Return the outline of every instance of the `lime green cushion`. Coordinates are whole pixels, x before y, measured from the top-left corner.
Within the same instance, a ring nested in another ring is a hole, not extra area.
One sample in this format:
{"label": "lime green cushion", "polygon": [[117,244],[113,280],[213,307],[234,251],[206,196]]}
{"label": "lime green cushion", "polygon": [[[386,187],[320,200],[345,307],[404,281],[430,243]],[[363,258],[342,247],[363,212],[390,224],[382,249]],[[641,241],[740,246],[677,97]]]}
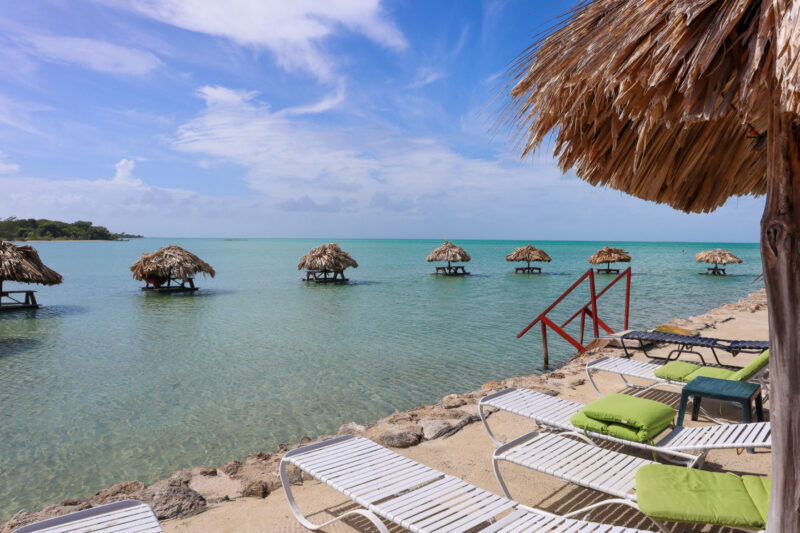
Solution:
{"label": "lime green cushion", "polygon": [[744,475],[742,478],[743,483],[751,499],[761,515],[766,524],[769,505],[771,485],[771,479],[767,477]]}
{"label": "lime green cushion", "polygon": [[656,332],[680,335],[687,336],[699,336],[699,332],[695,330],[691,330],[665,324],[657,327],[653,330]]}
{"label": "lime green cushion", "polygon": [[687,382],[684,378],[701,367],[698,365],[681,361],[671,361],[664,365],[654,371],[654,376],[671,381],[676,381]]}
{"label": "lime green cushion", "polygon": [[[626,440],[637,442],[652,442],[652,437],[648,434],[652,432],[643,432],[632,427],[616,423],[606,423],[598,420],[592,419],[584,415],[581,410],[571,417],[570,422],[577,428]],[[660,429],[654,428],[652,436],[658,435],[664,429],[669,426],[669,422]]]}
{"label": "lime green cushion", "polygon": [[745,367],[732,374],[728,379],[739,381],[745,381],[749,379],[769,363],[769,350],[766,350]]}
{"label": "lime green cushion", "polygon": [[[652,464],[641,467],[636,474],[636,489],[638,505],[643,512],[654,519],[680,522],[703,523],[751,529],[761,529],[765,527],[766,514],[762,514],[760,508],[763,504],[763,496],[758,496],[761,503],[755,504],[746,487],[743,478],[731,473],[718,473],[667,465]],[[750,484],[757,488],[757,484],[750,480]]]}
{"label": "lime green cushion", "polygon": [[675,410],[667,405],[654,401],[622,394],[611,394],[587,405],[570,419],[571,423],[578,428],[610,435],[618,438],[640,442],[649,442],[671,424],[675,415]]}
{"label": "lime green cushion", "polygon": [[687,383],[698,377],[708,377],[720,379],[731,379],[731,377],[734,373],[734,371],[726,368],[713,367],[709,366],[705,366],[699,368],[684,378]]}

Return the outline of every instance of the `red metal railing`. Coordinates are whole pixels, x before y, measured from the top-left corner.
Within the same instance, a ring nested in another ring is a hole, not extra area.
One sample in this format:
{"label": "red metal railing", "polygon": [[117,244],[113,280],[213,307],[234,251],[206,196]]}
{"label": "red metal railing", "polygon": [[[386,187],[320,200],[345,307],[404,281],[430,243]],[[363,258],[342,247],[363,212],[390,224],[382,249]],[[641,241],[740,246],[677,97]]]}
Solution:
{"label": "red metal railing", "polygon": [[[547,327],[549,327],[582,353],[588,350],[583,344],[584,340],[585,323],[587,314],[591,319],[594,339],[598,337],[600,328],[609,334],[614,334],[613,330],[598,316],[597,300],[621,279],[626,277],[626,289],[623,330],[628,329],[630,297],[631,271],[630,267],[621,273],[599,293],[596,292],[595,278],[593,269],[590,269],[584,274],[532,322],[517,335],[519,339],[538,323],[541,324],[545,368],[549,366],[549,359],[547,339]],[[590,300],[560,326],[551,320],[547,315],[551,311],[568,295],[587,278],[589,278]],[[580,315],[581,321],[579,340],[577,340],[563,329]]]}

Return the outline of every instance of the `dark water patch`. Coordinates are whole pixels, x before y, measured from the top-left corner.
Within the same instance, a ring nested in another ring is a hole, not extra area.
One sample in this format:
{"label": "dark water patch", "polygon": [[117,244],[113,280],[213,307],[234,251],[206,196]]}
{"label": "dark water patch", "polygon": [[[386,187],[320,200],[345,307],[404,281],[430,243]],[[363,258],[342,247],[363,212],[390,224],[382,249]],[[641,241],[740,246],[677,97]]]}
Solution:
{"label": "dark water patch", "polygon": [[0,359],[14,356],[34,349],[41,345],[41,340],[30,338],[2,338],[0,341]]}

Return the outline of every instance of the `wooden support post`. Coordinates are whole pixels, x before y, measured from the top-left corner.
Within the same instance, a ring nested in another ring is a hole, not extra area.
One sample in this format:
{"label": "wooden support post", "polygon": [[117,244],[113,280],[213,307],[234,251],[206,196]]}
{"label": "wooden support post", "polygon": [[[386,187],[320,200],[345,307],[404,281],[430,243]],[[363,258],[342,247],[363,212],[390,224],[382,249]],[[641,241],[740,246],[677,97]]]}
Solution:
{"label": "wooden support post", "polygon": [[549,356],[548,351],[547,338],[546,325],[544,321],[541,322],[542,337],[543,349],[544,369],[547,369],[549,366]]}
{"label": "wooden support post", "polygon": [[579,342],[582,346],[584,343],[585,320],[586,316],[586,310],[584,307],[581,313],[581,318],[580,331]]}
{"label": "wooden support post", "polygon": [[778,91],[773,88],[767,99],[773,106],[770,113],[767,140],[767,199],[761,223],[761,254],[769,309],[771,402],[769,415],[772,422],[772,484],[767,526],[768,533],[800,533],[800,393],[800,273],[800,124],[793,122],[794,114],[781,112]]}

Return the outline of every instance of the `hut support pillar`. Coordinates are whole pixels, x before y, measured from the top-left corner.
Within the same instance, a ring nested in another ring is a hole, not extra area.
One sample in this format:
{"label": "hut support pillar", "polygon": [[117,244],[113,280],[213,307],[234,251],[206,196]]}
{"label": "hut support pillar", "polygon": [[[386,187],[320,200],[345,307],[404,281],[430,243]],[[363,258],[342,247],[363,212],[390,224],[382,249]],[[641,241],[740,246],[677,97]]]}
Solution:
{"label": "hut support pillar", "polygon": [[791,114],[780,112],[778,94],[774,89],[769,101],[774,103],[770,114],[767,141],[767,200],[761,223],[761,253],[769,310],[770,348],[770,378],[773,391],[770,402],[772,426],[772,485],[767,527],[769,533],[800,533],[800,393],[800,273],[800,124],[793,123]]}

